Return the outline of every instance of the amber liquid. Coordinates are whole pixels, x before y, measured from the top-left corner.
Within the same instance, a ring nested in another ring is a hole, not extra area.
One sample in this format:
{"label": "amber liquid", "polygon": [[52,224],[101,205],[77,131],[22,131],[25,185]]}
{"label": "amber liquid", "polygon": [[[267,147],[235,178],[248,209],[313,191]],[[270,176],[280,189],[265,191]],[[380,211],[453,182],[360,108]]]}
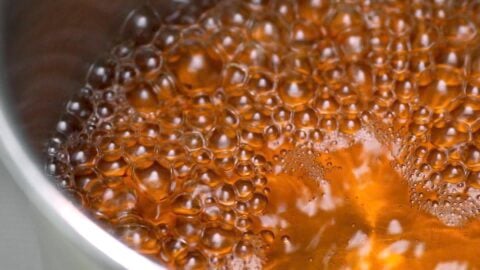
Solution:
{"label": "amber liquid", "polygon": [[170,17],[162,21],[152,8],[146,7],[133,12],[125,22],[123,42],[116,46],[108,57],[92,66],[85,86],[69,103],[48,146],[47,172],[55,177],[59,186],[107,230],[137,251],[172,269],[475,269],[479,267],[480,227],[480,52],[479,26],[480,3],[465,1],[330,1],[252,0],[248,1],[222,1],[204,13],[193,23],[190,17],[173,24]]}
{"label": "amber liquid", "polygon": [[[273,188],[265,215],[264,220],[280,238],[275,240],[275,250],[271,256],[271,264],[266,269],[465,269],[476,269],[478,263],[477,248],[480,244],[480,240],[475,236],[480,230],[480,222],[472,222],[460,229],[447,227],[436,218],[412,207],[410,203],[408,188],[400,175],[392,169],[391,162],[385,150],[379,149],[377,144],[372,150],[370,140],[370,147],[365,147],[361,144],[329,154],[323,155],[317,160],[326,166],[325,179],[329,180],[319,185],[306,178],[299,178],[294,174],[281,174],[269,181]],[[280,237],[288,235],[288,242]]]}

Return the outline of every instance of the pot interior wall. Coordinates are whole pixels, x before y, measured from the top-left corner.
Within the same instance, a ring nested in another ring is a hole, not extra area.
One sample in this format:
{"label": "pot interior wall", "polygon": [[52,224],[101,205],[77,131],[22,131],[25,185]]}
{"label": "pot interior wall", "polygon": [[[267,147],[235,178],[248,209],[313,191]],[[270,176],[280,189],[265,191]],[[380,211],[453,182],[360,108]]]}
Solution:
{"label": "pot interior wall", "polygon": [[[1,98],[8,98],[12,116],[16,119],[17,127],[34,156],[40,165],[45,143],[51,134],[68,98],[82,87],[89,67],[98,57],[106,54],[119,36],[122,23],[131,10],[141,7],[145,2],[136,0],[121,0],[109,1],[87,0],[76,1],[68,0],[4,0],[3,12],[0,16],[3,20],[5,70],[2,76],[6,77],[8,86]],[[180,10],[198,10],[208,6],[211,0],[197,0],[191,3],[187,0],[152,0],[147,2],[156,8],[161,16],[165,18]]]}

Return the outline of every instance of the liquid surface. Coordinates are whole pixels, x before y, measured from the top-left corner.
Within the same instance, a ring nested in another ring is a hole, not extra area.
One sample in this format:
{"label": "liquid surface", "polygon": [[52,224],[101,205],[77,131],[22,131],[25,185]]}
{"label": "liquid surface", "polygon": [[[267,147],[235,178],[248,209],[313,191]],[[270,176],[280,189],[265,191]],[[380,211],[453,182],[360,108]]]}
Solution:
{"label": "liquid surface", "polygon": [[330,1],[251,0],[247,1],[202,1],[199,5],[208,10],[195,19],[200,10],[189,4],[179,11],[191,14],[182,18],[178,13],[161,19],[151,7],[144,7],[131,13],[124,24],[123,41],[112,49],[111,54],[91,67],[85,87],[70,101],[48,145],[47,172],[56,178],[58,185],[107,230],[136,250],[170,268],[195,269],[476,269],[480,264],[477,252],[480,242],[475,236],[480,232],[480,62],[480,3],[475,1]]}

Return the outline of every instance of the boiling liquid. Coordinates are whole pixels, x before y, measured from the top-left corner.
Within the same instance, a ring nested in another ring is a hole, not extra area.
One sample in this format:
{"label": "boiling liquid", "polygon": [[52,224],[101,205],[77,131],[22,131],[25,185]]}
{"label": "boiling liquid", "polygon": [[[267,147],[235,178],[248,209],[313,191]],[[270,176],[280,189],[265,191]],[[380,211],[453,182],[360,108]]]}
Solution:
{"label": "boiling liquid", "polygon": [[[294,173],[282,173],[268,181],[274,188],[269,196],[269,207],[261,218],[263,226],[271,228],[278,235],[269,261],[271,265],[267,269],[462,269],[474,269],[478,265],[477,250],[480,240],[474,236],[480,229],[480,223],[474,221],[461,229],[448,227],[437,219],[417,209],[410,207],[408,189],[401,176],[391,167],[391,156],[373,138],[364,143],[316,157],[317,161],[325,166],[324,178],[329,180],[317,184],[315,180],[299,176]],[[282,239],[286,235],[288,240]]]}
{"label": "boiling liquid", "polygon": [[[207,11],[193,25],[191,19],[179,19],[183,24],[172,24],[174,14],[162,22],[153,9],[146,7],[133,12],[124,24],[124,41],[115,47],[109,56],[92,66],[85,87],[67,104],[67,111],[57,125],[57,132],[48,145],[47,172],[56,177],[60,186],[106,229],[133,248],[169,267],[192,269],[299,269],[385,269],[476,268],[480,263],[475,257],[480,203],[480,155],[478,135],[480,124],[480,61],[478,3],[463,1],[331,1],[278,1],[224,1]],[[187,13],[196,11],[187,5]]]}

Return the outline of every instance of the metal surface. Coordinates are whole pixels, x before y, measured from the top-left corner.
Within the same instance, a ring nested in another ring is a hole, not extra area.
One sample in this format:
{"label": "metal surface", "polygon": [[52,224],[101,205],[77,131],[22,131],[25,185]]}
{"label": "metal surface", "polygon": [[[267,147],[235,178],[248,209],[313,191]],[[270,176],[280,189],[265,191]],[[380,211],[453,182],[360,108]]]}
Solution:
{"label": "metal surface", "polygon": [[[42,215],[31,215],[39,232],[42,260],[47,269],[163,269],[160,266],[125,246],[98,226],[61,195],[48,178],[43,173],[42,150],[43,146],[69,97],[82,86],[88,67],[100,54],[108,52],[118,34],[119,26],[130,10],[142,4],[137,0],[81,0],[0,0],[0,157],[9,173]],[[163,14],[172,13],[172,1],[150,1]],[[71,264],[65,266],[61,258]]]}
{"label": "metal surface", "polygon": [[[21,270],[26,269],[46,270],[42,259],[40,242],[35,226],[34,220],[32,216],[33,211],[29,204],[27,199],[21,190],[19,189],[2,164],[0,164],[0,219],[2,223],[0,227],[0,264],[0,269],[10,269]],[[22,254],[21,258],[18,254]]]}

